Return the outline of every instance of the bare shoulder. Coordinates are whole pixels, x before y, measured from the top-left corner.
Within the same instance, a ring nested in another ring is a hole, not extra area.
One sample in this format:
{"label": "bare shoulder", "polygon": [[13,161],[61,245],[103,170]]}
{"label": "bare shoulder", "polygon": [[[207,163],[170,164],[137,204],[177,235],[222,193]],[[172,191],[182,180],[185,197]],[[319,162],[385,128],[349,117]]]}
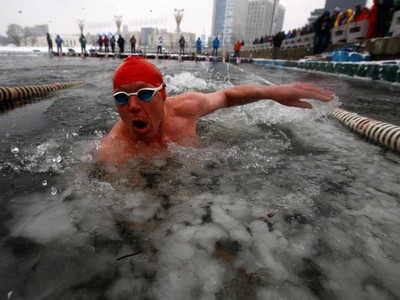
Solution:
{"label": "bare shoulder", "polygon": [[189,112],[194,112],[201,106],[204,101],[205,96],[203,93],[193,92],[188,92],[178,95],[167,98],[165,103],[166,107],[174,114],[178,116],[184,115],[187,116]]}
{"label": "bare shoulder", "polygon": [[219,108],[218,99],[222,99],[219,92],[209,93],[191,92],[187,92],[176,96],[168,97],[166,100],[166,106],[175,116],[194,117],[198,117],[206,115]]}

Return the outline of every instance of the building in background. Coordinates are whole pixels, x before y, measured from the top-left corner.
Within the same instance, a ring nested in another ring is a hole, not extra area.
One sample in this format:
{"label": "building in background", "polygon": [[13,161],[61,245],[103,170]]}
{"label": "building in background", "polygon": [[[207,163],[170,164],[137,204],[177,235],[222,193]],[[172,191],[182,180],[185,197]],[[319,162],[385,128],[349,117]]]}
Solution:
{"label": "building in background", "polygon": [[284,6],[279,4],[279,1],[276,2],[278,3],[275,7],[275,12],[274,19],[272,27],[272,35],[273,35],[281,31],[282,31],[285,15],[285,11],[286,11]]}
{"label": "building in background", "polygon": [[354,9],[355,6],[357,5],[361,5],[361,7],[365,7],[367,2],[367,0],[326,0],[325,6],[325,10],[327,10],[331,12],[337,7],[341,8],[341,10],[342,12],[349,8]]}
{"label": "building in background", "polygon": [[144,27],[142,28],[141,29],[141,33],[140,46],[147,47],[153,46],[154,42],[153,41],[153,36],[157,33],[157,29],[156,28],[148,27]]}
{"label": "building in background", "polygon": [[278,32],[282,30],[285,12],[285,8],[281,5],[279,5],[279,1],[269,0],[249,0],[248,7],[247,20],[245,36],[245,40],[247,44],[252,43],[256,38],[260,39],[261,37],[274,35]]}
{"label": "building in background", "polygon": [[45,36],[49,31],[48,26],[47,24],[44,24],[40,25],[36,25],[32,27],[26,27],[26,31],[27,30],[32,34],[36,36]]}
{"label": "building in background", "polygon": [[247,18],[248,0],[214,0],[211,35],[219,37],[223,44],[233,45],[236,40],[241,40],[245,38],[245,34]]}
{"label": "building in background", "polygon": [[314,23],[323,13],[326,10],[323,8],[318,8],[311,12],[310,17],[308,19],[308,24],[310,25]]}

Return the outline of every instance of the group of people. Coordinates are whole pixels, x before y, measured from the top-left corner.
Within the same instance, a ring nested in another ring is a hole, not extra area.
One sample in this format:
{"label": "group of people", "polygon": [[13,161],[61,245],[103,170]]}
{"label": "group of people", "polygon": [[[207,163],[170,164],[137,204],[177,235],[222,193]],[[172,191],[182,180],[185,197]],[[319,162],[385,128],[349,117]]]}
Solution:
{"label": "group of people", "polygon": [[335,8],[331,15],[330,11],[325,11],[314,23],[312,27],[312,32],[315,32],[314,43],[314,54],[319,54],[323,52],[329,44],[331,40],[331,29],[349,24],[354,22],[358,22],[368,20],[368,27],[365,38],[368,39],[372,38],[388,36],[390,24],[392,20],[394,11],[400,9],[400,1],[396,0],[396,4],[393,0],[374,0],[371,8],[370,9],[366,7],[362,8],[359,4],[353,9],[347,9],[343,12],[339,7]]}
{"label": "group of people", "polygon": [[[124,53],[125,44],[125,40],[120,34],[117,40],[115,38],[113,34],[110,38],[108,35],[104,34],[105,35],[98,35],[96,42],[98,52],[110,52],[110,46],[111,48],[111,52],[115,54],[115,46],[117,45],[119,49],[120,54]],[[217,57],[220,46],[220,39],[216,36],[212,43],[213,53],[212,51],[212,56]],[[241,48],[244,44],[244,40],[237,40],[233,48],[235,57],[239,57]],[[79,41],[81,48],[81,54],[83,55],[87,53],[86,48],[87,40],[85,36],[81,34]],[[179,53],[185,55],[185,46],[186,42],[184,37],[182,34],[178,42],[179,44]],[[138,52],[136,48],[137,41],[135,35],[132,35],[129,41],[131,46],[131,53],[136,53]],[[163,50],[163,38],[161,35],[158,37],[157,48],[157,54],[162,54]],[[196,54],[202,54],[203,45],[202,41],[199,36],[196,42]],[[62,45],[63,41],[58,34],[55,40],[57,47],[57,52],[62,54]],[[53,42],[49,33],[47,33],[47,40],[49,52],[53,52]]]}
{"label": "group of people", "polygon": [[[109,36],[105,34],[106,35],[99,35],[97,39],[96,43],[98,47],[98,51],[100,52],[105,51],[103,52],[110,52],[110,48],[108,47],[111,47],[111,52],[115,54],[115,46],[117,45],[119,49],[120,54],[124,53],[125,49],[124,50],[125,44],[125,39],[120,35],[119,35],[117,40],[114,35]],[[104,50],[103,49],[104,46]]]}
{"label": "group of people", "polygon": [[[55,41],[55,42],[57,46],[57,53],[61,54],[62,52],[62,45],[63,41],[59,35],[57,35]],[[53,52],[53,43],[51,37],[51,36],[48,32],[46,35],[46,38],[48,46],[48,50],[49,52]]]}
{"label": "group of people", "polygon": [[[115,38],[113,34],[110,38],[106,35],[99,35],[97,39],[96,43],[98,47],[98,51],[110,52],[109,46],[111,46],[111,52],[115,54],[115,46],[118,45],[119,49],[119,54],[124,53],[124,48],[125,40],[120,34],[117,40]],[[82,33],[79,38],[79,41],[81,49],[81,54],[86,54],[86,49],[87,39]],[[57,34],[55,41],[57,48],[57,53],[61,54],[62,52],[63,39]],[[48,46],[48,51],[53,53],[53,43],[50,33],[46,33],[46,38]],[[133,35],[130,41],[131,43],[131,49],[132,53],[136,53],[135,47],[136,41]]]}
{"label": "group of people", "polygon": [[[212,56],[217,57],[218,55],[218,51],[220,47],[220,41],[217,35],[215,37],[212,43],[213,53],[212,51]],[[234,54],[235,57],[240,57],[240,51],[242,46],[244,46],[244,41],[242,40],[237,40],[233,46]],[[202,52],[202,42],[200,38],[201,37],[199,37],[196,42],[196,52],[197,54],[201,54]]]}
{"label": "group of people", "polygon": [[366,7],[362,7],[359,5],[355,6],[354,9],[349,8],[342,11],[339,7],[335,8],[333,12],[326,11],[312,24],[308,24],[300,28],[291,30],[286,33],[284,32],[280,32],[271,37],[266,35],[256,39],[253,41],[253,45],[265,43],[273,43],[275,47],[280,47],[284,39],[289,39],[298,36],[315,33],[314,48],[314,53],[318,54],[323,52],[329,44],[331,40],[331,29],[349,24],[354,22],[358,22],[368,20],[368,29],[365,38],[367,39],[386,36],[390,35],[389,29],[392,21],[394,12],[400,9],[400,0],[373,0],[373,4],[371,8]]}
{"label": "group of people", "polygon": [[392,22],[393,14],[395,11],[400,9],[400,0],[395,1],[391,0],[374,0],[371,8],[363,7],[362,9],[360,5],[358,5],[353,9],[349,8],[342,12],[340,8],[336,8],[333,12],[331,16],[331,22],[333,28],[349,24],[353,22],[357,22],[361,21],[368,20],[368,30],[366,35],[366,39],[388,36],[390,34],[389,31],[390,23]]}

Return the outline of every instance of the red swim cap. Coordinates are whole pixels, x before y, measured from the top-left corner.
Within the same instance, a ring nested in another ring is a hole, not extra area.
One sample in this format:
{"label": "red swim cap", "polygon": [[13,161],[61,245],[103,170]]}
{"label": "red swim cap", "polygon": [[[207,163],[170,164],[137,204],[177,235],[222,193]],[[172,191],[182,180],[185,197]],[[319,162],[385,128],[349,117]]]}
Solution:
{"label": "red swim cap", "polygon": [[[151,63],[146,59],[142,57],[138,56],[132,56],[123,60],[123,61],[117,68],[114,73],[113,78],[113,88],[115,92],[120,86],[130,83],[138,81],[145,82],[150,84],[155,87],[159,87],[164,81],[161,73],[158,68]],[[159,91],[166,100],[166,93],[165,88]]]}

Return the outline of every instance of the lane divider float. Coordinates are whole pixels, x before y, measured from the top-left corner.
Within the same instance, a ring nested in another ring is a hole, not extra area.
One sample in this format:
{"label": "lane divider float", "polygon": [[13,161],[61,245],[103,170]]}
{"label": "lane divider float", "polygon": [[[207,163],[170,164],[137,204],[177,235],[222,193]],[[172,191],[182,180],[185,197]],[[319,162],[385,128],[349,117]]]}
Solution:
{"label": "lane divider float", "polygon": [[21,86],[17,87],[0,87],[0,101],[13,100],[25,99],[26,98],[43,96],[48,93],[54,91],[76,86],[80,85],[84,83],[84,81],[72,81],[74,82],[57,83],[53,84],[39,85]]}
{"label": "lane divider float", "polygon": [[331,114],[335,118],[352,130],[364,137],[370,142],[374,142],[382,146],[390,149],[397,152],[400,152],[400,127],[389,123],[382,122],[372,119],[361,116],[355,113],[348,112],[339,108],[335,108]]}

